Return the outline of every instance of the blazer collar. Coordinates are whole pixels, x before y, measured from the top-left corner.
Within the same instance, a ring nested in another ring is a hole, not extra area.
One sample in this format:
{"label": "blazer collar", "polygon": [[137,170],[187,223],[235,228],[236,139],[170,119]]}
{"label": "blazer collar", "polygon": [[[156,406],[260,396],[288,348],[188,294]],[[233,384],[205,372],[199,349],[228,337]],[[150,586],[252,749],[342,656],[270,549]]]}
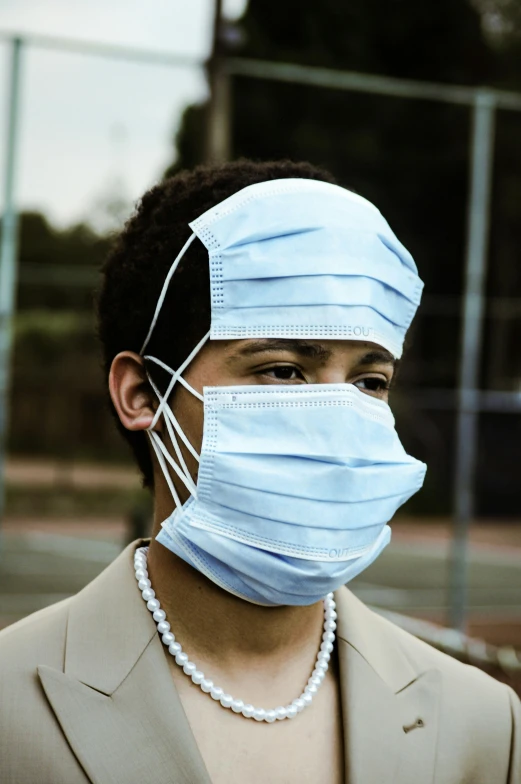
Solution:
{"label": "blazer collar", "polygon": [[[70,601],[63,673],[43,665],[38,670],[42,686],[72,749],[93,784],[140,784],[144,779],[151,784],[174,781],[178,784],[211,784],[172,679],[155,625],[136,588],[132,562],[133,551],[144,542],[134,542],[94,581]],[[337,632],[347,783],[352,784],[433,784],[438,715],[439,673],[434,670],[422,672],[415,668],[400,645],[400,633],[393,625],[376,615],[344,588],[336,593],[338,624]]]}
{"label": "blazer collar", "polygon": [[438,728],[440,673],[436,670],[418,671],[407,657],[400,643],[402,633],[391,624],[367,608],[345,587],[335,594],[337,605],[337,634],[343,716],[346,771],[346,779],[349,784],[370,784],[385,781],[389,784],[432,784],[435,780],[435,758]]}
{"label": "blazer collar", "polygon": [[43,665],[37,668],[46,695],[73,751],[93,784],[142,784],[165,784],[168,780],[181,784],[211,784],[173,682],[155,625],[136,587],[132,562],[133,550],[144,542],[134,542],[94,581],[70,601],[63,673]]}

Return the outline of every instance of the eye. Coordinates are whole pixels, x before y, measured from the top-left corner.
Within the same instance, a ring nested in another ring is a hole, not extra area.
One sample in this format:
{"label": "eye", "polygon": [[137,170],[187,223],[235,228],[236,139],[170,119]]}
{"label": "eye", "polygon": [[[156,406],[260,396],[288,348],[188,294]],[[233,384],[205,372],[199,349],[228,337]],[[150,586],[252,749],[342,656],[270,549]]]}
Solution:
{"label": "eye", "polygon": [[353,384],[363,391],[370,393],[374,395],[384,396],[390,387],[390,382],[385,378],[374,376],[367,376],[353,382]]}
{"label": "eye", "polygon": [[260,371],[260,375],[263,375],[279,381],[291,381],[304,380],[302,373],[295,365],[279,365],[266,368]]}

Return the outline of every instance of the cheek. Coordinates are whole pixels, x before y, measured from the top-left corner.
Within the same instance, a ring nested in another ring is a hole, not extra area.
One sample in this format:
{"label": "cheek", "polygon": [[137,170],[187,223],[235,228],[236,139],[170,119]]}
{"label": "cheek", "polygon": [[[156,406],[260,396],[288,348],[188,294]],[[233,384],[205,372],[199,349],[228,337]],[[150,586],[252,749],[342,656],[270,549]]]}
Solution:
{"label": "cheek", "polygon": [[[194,397],[190,392],[180,385],[178,385],[170,403],[172,410],[184,433],[197,452],[200,453],[202,442],[203,430],[204,410],[203,403]],[[185,448],[180,439],[178,441],[183,450],[183,455],[186,459]],[[194,463],[197,462],[190,456]]]}

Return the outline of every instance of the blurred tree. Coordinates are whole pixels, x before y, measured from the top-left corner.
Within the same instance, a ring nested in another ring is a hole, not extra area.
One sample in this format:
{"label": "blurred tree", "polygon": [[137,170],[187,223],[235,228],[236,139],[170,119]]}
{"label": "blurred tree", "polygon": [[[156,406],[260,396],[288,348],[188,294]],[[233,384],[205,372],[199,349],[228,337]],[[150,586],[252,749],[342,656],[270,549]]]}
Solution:
{"label": "blurred tree", "polygon": [[82,224],[59,230],[51,226],[43,214],[35,212],[26,212],[21,214],[20,229],[20,240],[18,308],[22,310],[33,309],[92,310],[92,293],[97,281],[97,271],[108,249],[110,241],[108,237],[99,236],[89,226]]}

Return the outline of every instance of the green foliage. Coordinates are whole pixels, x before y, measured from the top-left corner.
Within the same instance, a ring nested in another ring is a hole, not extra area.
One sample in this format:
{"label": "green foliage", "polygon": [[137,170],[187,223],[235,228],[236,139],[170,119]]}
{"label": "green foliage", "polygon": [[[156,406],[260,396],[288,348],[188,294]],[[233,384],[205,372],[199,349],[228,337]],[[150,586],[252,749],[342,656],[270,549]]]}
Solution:
{"label": "green foliage", "polygon": [[98,236],[90,227],[81,224],[61,230],[52,227],[41,213],[24,212],[20,220],[19,286],[18,309],[23,310],[39,308],[92,310],[92,293],[97,283],[99,268],[109,248],[111,238]]}

